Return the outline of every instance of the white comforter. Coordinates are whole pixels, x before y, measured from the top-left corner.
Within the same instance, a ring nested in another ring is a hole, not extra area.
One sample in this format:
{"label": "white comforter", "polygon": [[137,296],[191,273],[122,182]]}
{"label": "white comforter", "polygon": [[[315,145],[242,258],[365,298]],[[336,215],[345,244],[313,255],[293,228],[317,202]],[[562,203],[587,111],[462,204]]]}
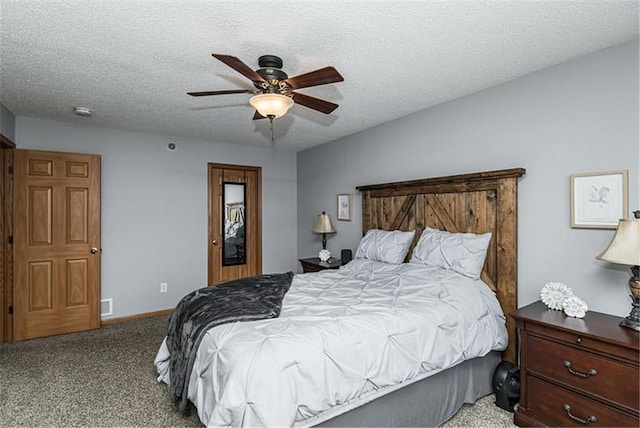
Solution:
{"label": "white comforter", "polygon": [[[209,426],[306,426],[316,424],[387,393],[462,362],[506,347],[507,339],[504,316],[495,295],[485,284],[447,270],[415,264],[390,265],[385,263],[356,259],[340,269],[296,275],[284,300],[281,315],[278,319],[222,325],[211,329],[201,342],[189,385],[189,399],[196,405],[201,421]],[[169,383],[168,351],[163,342],[155,361],[161,379]]]}

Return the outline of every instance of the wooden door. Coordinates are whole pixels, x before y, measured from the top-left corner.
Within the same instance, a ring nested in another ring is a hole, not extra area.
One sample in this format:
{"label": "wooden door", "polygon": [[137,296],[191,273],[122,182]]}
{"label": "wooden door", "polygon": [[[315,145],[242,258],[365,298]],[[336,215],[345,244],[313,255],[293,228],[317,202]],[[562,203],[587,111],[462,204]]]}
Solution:
{"label": "wooden door", "polygon": [[95,155],[19,150],[14,151],[14,167],[14,340],[25,339],[99,328],[100,320],[100,157]]}
{"label": "wooden door", "polygon": [[[208,285],[210,286],[240,278],[262,274],[261,193],[261,167],[209,163],[208,168],[209,215],[208,238]],[[236,199],[229,198],[231,188],[237,188],[244,192],[244,200],[241,205]],[[242,232],[243,238],[239,237]]]}

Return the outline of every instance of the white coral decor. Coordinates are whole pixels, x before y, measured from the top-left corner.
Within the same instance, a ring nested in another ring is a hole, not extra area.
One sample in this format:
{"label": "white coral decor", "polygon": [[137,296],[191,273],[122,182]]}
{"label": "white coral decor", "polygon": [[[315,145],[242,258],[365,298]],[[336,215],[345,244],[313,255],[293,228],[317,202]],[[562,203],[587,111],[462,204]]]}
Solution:
{"label": "white coral decor", "polygon": [[563,301],[562,306],[566,315],[577,318],[583,318],[588,310],[588,307],[586,303],[578,297],[572,296]]}
{"label": "white coral decor", "polygon": [[559,310],[563,310],[563,302],[567,299],[574,296],[571,288],[562,283],[556,282],[548,282],[541,290],[540,295],[541,299],[550,309]]}
{"label": "white coral decor", "polygon": [[319,252],[319,257],[321,261],[326,262],[330,259],[330,253],[328,250],[324,249]]}

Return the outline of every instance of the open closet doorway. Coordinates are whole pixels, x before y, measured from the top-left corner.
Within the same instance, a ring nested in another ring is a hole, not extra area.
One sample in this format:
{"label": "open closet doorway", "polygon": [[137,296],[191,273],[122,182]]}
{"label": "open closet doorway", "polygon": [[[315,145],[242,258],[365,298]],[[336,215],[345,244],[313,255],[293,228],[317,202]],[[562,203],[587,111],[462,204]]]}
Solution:
{"label": "open closet doorway", "polygon": [[261,167],[250,166],[208,163],[208,285],[212,286],[236,279],[262,274],[262,222]]}
{"label": "open closet doorway", "polygon": [[12,199],[12,193],[13,149],[17,146],[9,139],[0,133],[0,165],[2,165],[2,170],[0,173],[0,209],[1,213],[0,218],[0,342],[12,341],[12,268],[13,264],[12,247],[11,243],[13,239],[12,234],[13,220]]}

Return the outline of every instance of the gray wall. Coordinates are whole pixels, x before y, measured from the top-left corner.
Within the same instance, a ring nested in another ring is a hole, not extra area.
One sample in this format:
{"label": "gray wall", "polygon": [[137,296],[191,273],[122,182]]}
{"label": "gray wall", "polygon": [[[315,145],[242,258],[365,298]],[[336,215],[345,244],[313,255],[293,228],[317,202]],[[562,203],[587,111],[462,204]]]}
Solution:
{"label": "gray wall", "polygon": [[[19,148],[100,154],[102,158],[102,298],[113,298],[113,317],[171,308],[188,292],[207,284],[207,162],[242,164],[262,167],[263,183],[263,272],[268,273],[297,269],[296,250],[296,153],[275,151],[269,148],[233,145],[203,140],[177,138],[93,127],[83,127],[66,123],[18,116],[16,120],[16,142]],[[161,281],[168,283],[168,293],[159,293]],[[169,151],[166,146],[172,141],[178,145],[176,151]]]}
{"label": "gray wall", "polygon": [[[563,64],[521,78],[298,154],[298,256],[314,257],[321,246],[319,237],[310,232],[317,214],[324,210],[331,214],[337,233],[328,237],[328,249],[337,256],[341,248],[355,249],[361,236],[361,200],[354,187],[360,185],[524,166],[528,172],[519,182],[518,256],[519,268],[519,307],[538,299],[540,288],[548,281],[565,282],[596,311],[627,316],[631,308],[627,283],[629,277],[628,268],[605,264],[594,259],[607,245],[614,234],[613,230],[571,229],[570,224],[570,174],[628,168],[630,183],[629,192],[630,210],[639,209],[638,40]],[[354,193],[354,220],[349,222],[336,221],[336,197],[337,193]]]}
{"label": "gray wall", "polygon": [[15,117],[13,113],[0,103],[0,133],[10,140],[15,143]]}

